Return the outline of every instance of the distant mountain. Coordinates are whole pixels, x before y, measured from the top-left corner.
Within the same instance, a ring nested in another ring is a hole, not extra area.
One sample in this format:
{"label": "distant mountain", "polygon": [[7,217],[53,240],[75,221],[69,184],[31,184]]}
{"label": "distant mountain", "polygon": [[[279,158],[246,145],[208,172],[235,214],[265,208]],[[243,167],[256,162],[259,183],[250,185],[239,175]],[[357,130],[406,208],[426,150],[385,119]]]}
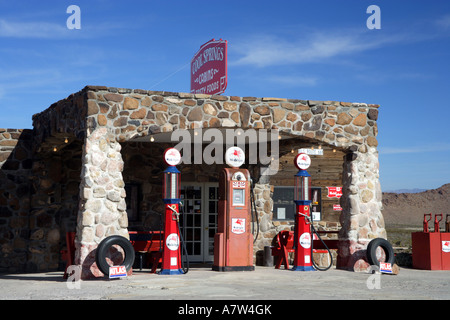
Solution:
{"label": "distant mountain", "polygon": [[428,190],[426,189],[415,188],[413,189],[401,189],[385,191],[387,193],[418,193],[423,192]]}
{"label": "distant mountain", "polygon": [[412,226],[421,228],[424,217],[424,214],[432,213],[432,221],[429,222],[429,226],[432,230],[434,225],[433,223],[435,214],[443,214],[443,221],[440,223],[441,231],[444,227],[444,221],[446,218],[446,214],[450,214],[450,184],[445,184],[439,188],[430,190],[423,191],[418,193],[399,193],[383,192],[383,211],[382,211],[386,226],[400,225],[407,226]]}

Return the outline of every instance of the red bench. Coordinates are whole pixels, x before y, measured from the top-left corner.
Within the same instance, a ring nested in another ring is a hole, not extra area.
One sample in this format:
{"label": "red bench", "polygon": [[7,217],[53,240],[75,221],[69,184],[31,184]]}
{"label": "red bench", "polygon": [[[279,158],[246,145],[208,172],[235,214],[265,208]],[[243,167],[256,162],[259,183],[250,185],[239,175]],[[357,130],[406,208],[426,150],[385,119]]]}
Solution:
{"label": "red bench", "polygon": [[[163,242],[164,242],[163,232],[159,231],[129,231],[130,241],[133,246],[136,253],[139,253],[140,258],[142,258],[142,254],[149,253],[149,258],[146,265],[152,265],[151,273],[155,273],[159,263],[163,262],[162,261]],[[142,267],[142,259],[141,261],[141,269]]]}
{"label": "red bench", "polygon": [[[272,244],[272,255],[275,259],[275,268],[279,269],[282,263],[283,265],[284,263],[285,269],[289,269],[289,253],[295,252],[294,245],[294,232],[285,230],[278,233],[274,238]],[[318,239],[313,241],[313,253],[328,253],[323,243]],[[323,240],[329,249],[338,249],[338,240]],[[319,233],[330,234],[337,234],[339,231],[316,231]]]}

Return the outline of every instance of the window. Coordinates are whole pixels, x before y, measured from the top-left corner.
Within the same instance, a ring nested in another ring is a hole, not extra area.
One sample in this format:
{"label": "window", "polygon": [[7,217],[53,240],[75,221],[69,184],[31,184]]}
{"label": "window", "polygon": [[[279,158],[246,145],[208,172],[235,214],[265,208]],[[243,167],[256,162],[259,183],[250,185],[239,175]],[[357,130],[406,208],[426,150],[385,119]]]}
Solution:
{"label": "window", "polygon": [[312,199],[311,206],[311,213],[313,221],[318,221],[322,220],[321,217],[321,211],[322,213],[321,204],[321,188],[319,187],[312,187],[311,190],[311,201]]}
{"label": "window", "polygon": [[[278,186],[274,188],[273,197],[273,220],[294,220],[295,216],[296,205],[293,200],[294,198],[294,186]],[[321,221],[321,187],[311,187],[311,197],[312,201],[311,206],[311,210],[314,221]]]}
{"label": "window", "polygon": [[295,203],[293,202],[294,196],[294,187],[288,186],[287,187],[283,186],[274,187],[273,196],[273,220],[294,220],[295,216]]}

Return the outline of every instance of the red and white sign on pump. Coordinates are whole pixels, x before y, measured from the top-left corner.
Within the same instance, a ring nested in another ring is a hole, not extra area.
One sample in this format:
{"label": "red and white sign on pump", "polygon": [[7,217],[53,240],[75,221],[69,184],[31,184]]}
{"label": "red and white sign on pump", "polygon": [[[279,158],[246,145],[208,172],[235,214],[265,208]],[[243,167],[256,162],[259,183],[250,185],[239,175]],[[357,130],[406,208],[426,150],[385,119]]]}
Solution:
{"label": "red and white sign on pump", "polygon": [[227,41],[222,39],[218,40],[213,39],[201,46],[200,50],[195,54],[191,61],[191,93],[210,94],[208,95],[220,94],[224,92],[227,86]]}

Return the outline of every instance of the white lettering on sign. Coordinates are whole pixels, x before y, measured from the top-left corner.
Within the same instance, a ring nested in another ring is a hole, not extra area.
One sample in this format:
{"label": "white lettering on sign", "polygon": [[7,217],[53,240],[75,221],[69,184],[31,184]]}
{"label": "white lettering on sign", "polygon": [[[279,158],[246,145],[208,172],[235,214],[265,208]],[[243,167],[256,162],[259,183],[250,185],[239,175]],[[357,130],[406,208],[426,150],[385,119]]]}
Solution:
{"label": "white lettering on sign", "polygon": [[298,153],[304,153],[310,155],[323,155],[323,149],[316,149],[304,148],[300,148],[302,149],[298,149]]}
{"label": "white lettering on sign", "polygon": [[[200,74],[194,81],[195,82],[201,84],[202,84],[213,79],[215,71],[215,69],[211,69],[207,71]],[[217,73],[217,70],[216,71]]]}
{"label": "white lettering on sign", "polygon": [[393,273],[392,267],[391,263],[384,263],[380,262],[380,272],[385,273]]}
{"label": "white lettering on sign", "polygon": [[328,191],[328,195],[326,195],[330,198],[335,198],[333,197],[340,198],[342,195],[342,187],[327,187]]}
{"label": "white lettering on sign", "polygon": [[232,183],[232,187],[235,188],[245,188],[246,182],[244,181],[233,181]]}
{"label": "white lettering on sign", "polygon": [[125,277],[127,276],[126,267],[124,266],[111,266],[109,269],[109,278],[114,278]]}
{"label": "white lettering on sign", "polygon": [[212,61],[223,61],[224,57],[224,47],[213,47],[206,49],[203,53],[203,55],[198,55],[192,63],[191,70],[192,68],[192,74],[195,75],[198,70],[206,63]]}
{"label": "white lettering on sign", "polygon": [[333,210],[336,211],[342,211],[342,207],[338,204],[334,204],[333,206]]}
{"label": "white lettering on sign", "polygon": [[245,225],[246,219],[240,218],[232,218],[232,233],[239,234],[245,233]]}

